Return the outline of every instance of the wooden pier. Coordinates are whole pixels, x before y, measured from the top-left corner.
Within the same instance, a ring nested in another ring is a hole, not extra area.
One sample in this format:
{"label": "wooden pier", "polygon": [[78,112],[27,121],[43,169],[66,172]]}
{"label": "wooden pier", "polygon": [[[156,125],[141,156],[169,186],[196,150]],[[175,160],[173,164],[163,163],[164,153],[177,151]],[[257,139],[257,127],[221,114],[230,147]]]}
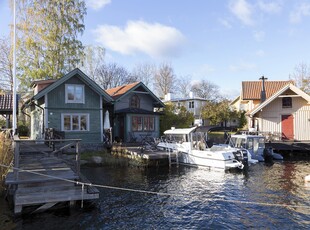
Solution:
{"label": "wooden pier", "polygon": [[[42,142],[37,144],[35,140],[21,140],[18,138],[14,138],[14,166],[13,170],[9,172],[5,179],[5,183],[8,187],[9,195],[13,197],[14,213],[16,214],[21,213],[23,207],[28,206],[39,205],[36,211],[44,210],[49,208],[60,202],[69,202],[72,204],[79,200],[99,199],[99,191],[95,188],[83,183],[90,183],[80,172],[80,140],[70,140],[66,139],[58,140],[51,140],[54,147],[56,143],[62,143],[62,147],[54,151]],[[75,161],[71,162],[65,161],[61,156],[61,152],[65,149],[75,147]]]}

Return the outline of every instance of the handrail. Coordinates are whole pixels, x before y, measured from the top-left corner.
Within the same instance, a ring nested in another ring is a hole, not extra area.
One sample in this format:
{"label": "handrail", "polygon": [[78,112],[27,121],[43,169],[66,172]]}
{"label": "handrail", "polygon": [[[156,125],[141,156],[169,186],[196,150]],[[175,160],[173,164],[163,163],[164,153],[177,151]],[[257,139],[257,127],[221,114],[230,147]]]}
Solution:
{"label": "handrail", "polygon": [[[20,140],[18,136],[14,136],[13,144],[14,158],[14,168],[13,172],[15,180],[18,180],[18,172],[15,168],[19,168],[20,145],[23,142],[40,142],[44,143],[46,141],[44,140],[33,140],[25,139],[27,140],[21,139]],[[52,139],[48,141],[55,142],[75,142],[76,156],[75,162],[76,160],[75,168],[78,178],[80,175],[80,145],[81,139]],[[75,143],[70,143],[65,146],[61,147],[60,150],[61,151],[72,146]],[[59,152],[59,150],[56,150],[51,153],[54,153]]]}

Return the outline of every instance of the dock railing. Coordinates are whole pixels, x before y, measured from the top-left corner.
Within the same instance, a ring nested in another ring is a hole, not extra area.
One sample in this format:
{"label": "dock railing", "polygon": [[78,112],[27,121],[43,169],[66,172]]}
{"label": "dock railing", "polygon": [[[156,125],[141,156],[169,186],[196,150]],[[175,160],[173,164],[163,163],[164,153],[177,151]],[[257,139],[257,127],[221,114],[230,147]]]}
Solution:
{"label": "dock railing", "polygon": [[241,134],[248,135],[260,135],[265,137],[267,141],[281,141],[282,139],[282,134],[280,132],[266,131],[241,131]]}
{"label": "dock railing", "polygon": [[[73,169],[71,170],[74,170],[78,177],[80,177],[80,157],[81,159],[80,152],[80,145],[81,139],[51,139],[53,140],[49,140],[49,142],[53,142],[53,146],[57,143],[61,143],[68,142],[70,143],[63,146],[58,149],[54,149],[56,147],[53,147],[53,152],[39,151],[39,152],[48,154],[49,155],[53,155],[61,153],[66,149],[71,148],[73,145],[75,148],[75,164]],[[18,136],[14,136],[13,144],[14,156],[14,168],[13,170],[14,178],[17,182],[18,178],[19,168],[19,163],[21,148],[21,144],[29,144],[33,143],[38,144],[42,144],[46,141],[44,140],[31,140],[19,139],[19,137]]]}

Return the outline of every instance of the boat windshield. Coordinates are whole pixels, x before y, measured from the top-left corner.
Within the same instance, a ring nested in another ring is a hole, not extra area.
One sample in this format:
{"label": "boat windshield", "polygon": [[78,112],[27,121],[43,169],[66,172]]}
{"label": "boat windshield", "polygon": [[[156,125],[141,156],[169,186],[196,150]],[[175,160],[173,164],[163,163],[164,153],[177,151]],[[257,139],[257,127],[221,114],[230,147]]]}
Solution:
{"label": "boat windshield", "polygon": [[244,148],[248,147],[246,145],[246,140],[245,138],[231,137],[230,142],[231,147]]}
{"label": "boat windshield", "polygon": [[187,135],[185,134],[166,134],[165,137],[166,141],[170,142],[174,142],[181,143],[185,141],[188,141]]}
{"label": "boat windshield", "polygon": [[247,148],[248,150],[252,150],[254,154],[256,154],[261,150],[259,149],[264,149],[265,147],[265,141],[264,137],[251,137],[246,140],[248,140],[247,143]]}

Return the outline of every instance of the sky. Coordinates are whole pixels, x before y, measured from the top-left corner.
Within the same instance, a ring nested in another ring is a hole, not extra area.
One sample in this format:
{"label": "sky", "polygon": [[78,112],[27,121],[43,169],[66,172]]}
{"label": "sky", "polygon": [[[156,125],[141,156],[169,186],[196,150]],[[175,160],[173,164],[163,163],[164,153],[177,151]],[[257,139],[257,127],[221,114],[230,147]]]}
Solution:
{"label": "sky", "polygon": [[[239,96],[241,88],[241,82],[258,80],[263,75],[270,80],[287,80],[296,72],[295,67],[302,63],[310,65],[310,0],[165,0],[86,0],[87,12],[85,19],[85,30],[80,39],[86,45],[96,45],[103,46],[106,50],[106,62],[114,62],[130,71],[138,64],[145,63],[159,65],[163,63],[170,63],[177,77],[188,77],[193,82],[201,80],[207,80],[219,86],[221,93],[231,98]],[[13,20],[8,4],[8,0],[0,0],[0,37],[8,34],[8,25]]]}

